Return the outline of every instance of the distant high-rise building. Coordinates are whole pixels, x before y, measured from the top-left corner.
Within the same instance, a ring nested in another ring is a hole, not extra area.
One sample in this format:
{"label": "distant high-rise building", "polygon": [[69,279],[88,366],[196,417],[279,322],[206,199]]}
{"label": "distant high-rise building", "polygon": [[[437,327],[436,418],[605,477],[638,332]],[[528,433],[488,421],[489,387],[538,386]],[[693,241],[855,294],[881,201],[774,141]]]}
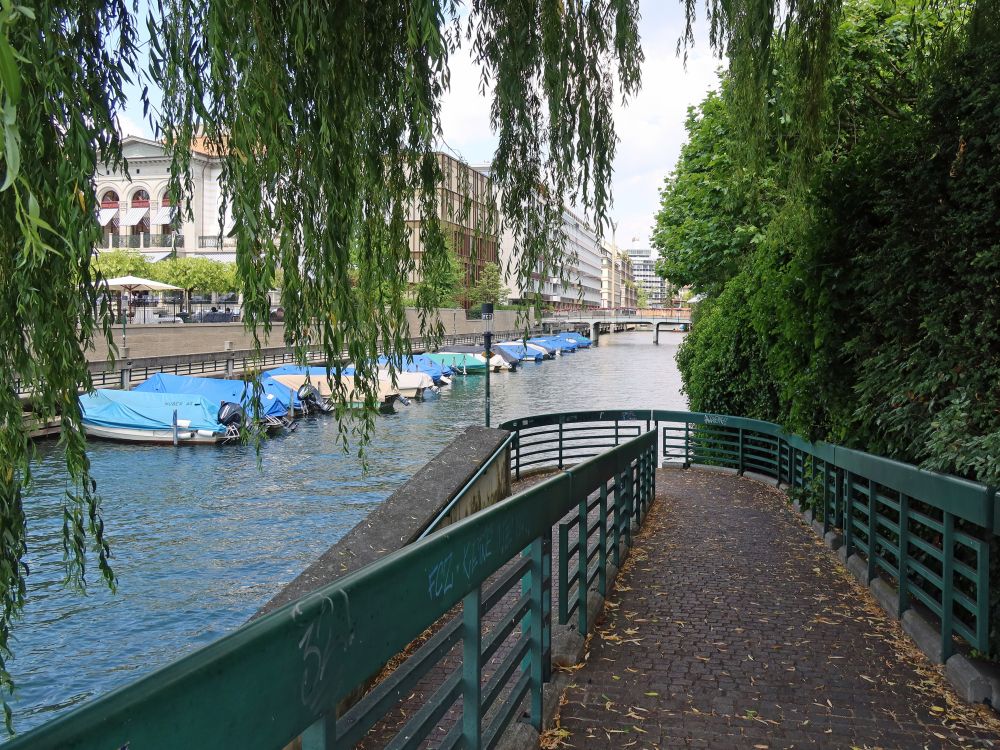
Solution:
{"label": "distant high-rise building", "polygon": [[637,305],[637,286],[635,281],[632,262],[630,258],[622,249],[618,248],[616,261],[612,269],[612,257],[614,250],[611,243],[605,242],[603,247],[602,268],[602,307],[609,309],[635,309]]}
{"label": "distant high-rise building", "polygon": [[650,307],[656,308],[669,306],[670,302],[667,293],[666,281],[655,272],[655,259],[652,248],[633,248],[627,250],[627,255],[631,257],[635,282],[638,287],[645,290]]}

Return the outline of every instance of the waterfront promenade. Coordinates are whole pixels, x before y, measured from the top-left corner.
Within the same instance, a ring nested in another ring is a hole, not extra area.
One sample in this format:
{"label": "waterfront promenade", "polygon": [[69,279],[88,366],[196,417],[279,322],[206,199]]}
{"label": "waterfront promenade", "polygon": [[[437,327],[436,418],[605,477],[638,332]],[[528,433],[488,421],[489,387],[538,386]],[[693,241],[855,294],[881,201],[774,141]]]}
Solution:
{"label": "waterfront promenade", "polygon": [[588,657],[563,695],[558,728],[545,734],[542,746],[586,748],[794,748],[810,747],[847,748],[1000,747],[1000,722],[989,708],[964,705],[944,681],[943,668],[932,665],[792,509],[784,492],[756,481],[727,474],[695,469],[657,471],[657,498],[611,593],[587,649]]}

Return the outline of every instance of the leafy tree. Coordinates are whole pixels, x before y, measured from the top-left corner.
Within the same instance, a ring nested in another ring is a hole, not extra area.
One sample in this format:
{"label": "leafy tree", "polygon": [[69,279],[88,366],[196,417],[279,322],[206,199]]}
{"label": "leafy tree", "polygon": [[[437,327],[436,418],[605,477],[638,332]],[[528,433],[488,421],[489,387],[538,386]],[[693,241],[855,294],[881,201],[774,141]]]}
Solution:
{"label": "leafy tree", "polygon": [[229,292],[236,288],[237,282],[235,264],[218,262],[205,258],[194,256],[188,256],[160,261],[152,267],[155,279],[184,289],[186,296],[196,291],[207,292]]}
{"label": "leafy tree", "polygon": [[642,309],[649,307],[649,297],[647,292],[644,287],[637,287],[637,306]]}
{"label": "leafy tree", "polygon": [[455,307],[459,305],[459,301],[466,296],[465,275],[464,263],[453,248],[449,245],[445,254],[438,257],[425,257],[421,266],[421,280],[416,287],[414,300],[420,305],[433,309]]}
{"label": "leafy tree", "polygon": [[479,280],[473,288],[471,296],[473,301],[477,303],[489,302],[495,305],[508,300],[511,293],[510,289],[504,284],[500,267],[497,263],[486,263]]}
{"label": "leafy tree", "polygon": [[98,254],[95,265],[98,272],[106,279],[129,275],[145,278],[151,278],[152,264],[141,253],[127,250],[114,250]]}
{"label": "leafy tree", "polygon": [[688,137],[675,170],[667,179],[661,191],[661,204],[652,235],[652,245],[659,250],[657,272],[677,285],[690,286],[697,292],[718,293],[726,281],[738,272],[742,263],[762,236],[761,229],[775,209],[780,193],[776,185],[777,167],[773,162],[758,170],[747,165],[732,123],[735,116],[725,92],[733,85],[726,77],[723,93],[711,92],[698,107],[689,109],[686,125]]}

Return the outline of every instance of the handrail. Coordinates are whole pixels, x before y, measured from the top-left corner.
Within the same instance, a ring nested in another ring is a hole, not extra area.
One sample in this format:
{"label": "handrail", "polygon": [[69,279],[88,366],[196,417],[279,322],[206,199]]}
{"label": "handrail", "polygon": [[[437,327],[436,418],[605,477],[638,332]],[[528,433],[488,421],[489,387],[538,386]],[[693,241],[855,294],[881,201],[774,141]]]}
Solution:
{"label": "handrail", "polygon": [[506,437],[499,446],[466,483],[419,535],[417,540],[422,539],[435,531],[443,519],[447,517],[458,503],[486,471],[493,467],[497,458],[510,444],[514,437],[512,433]]}
{"label": "handrail", "polygon": [[[649,431],[581,464],[574,472],[561,472],[522,493],[446,527],[236,631],[130,685],[87,703],[9,742],[9,749],[129,747],[133,750],[186,747],[280,748],[300,735],[304,748],[327,747],[362,735],[383,714],[394,683],[371,702],[375,714],[351,715],[349,723],[337,718],[337,705],[364,685],[388,661],[461,601],[460,636],[448,630],[444,641],[431,639],[403,664],[441,657],[456,636],[462,640],[463,663],[404,728],[411,743],[418,743],[459,696],[464,714],[448,737],[469,747],[493,747],[527,698],[533,726],[541,727],[542,685],[548,675],[551,558],[550,543],[555,525],[581,502],[578,476],[603,477],[621,487],[612,513],[623,529],[639,522],[652,498],[656,435]],[[507,625],[498,630],[483,627],[484,618],[510,602],[502,594],[522,579],[521,600],[500,616]],[[504,671],[493,671],[484,690],[483,675],[491,654],[503,654]],[[503,579],[505,588],[483,591],[483,585],[511,564],[518,566]],[[504,652],[496,634],[508,634],[516,641]]]}
{"label": "handrail", "polygon": [[[995,488],[830,443],[808,441],[770,422],[717,414],[663,410],[605,410],[537,415],[505,422],[499,426],[515,433],[512,461],[515,477],[531,467],[562,466],[567,456],[579,456],[609,440],[612,423],[616,440],[621,430],[640,424],[655,428],[660,437],[660,459],[686,466],[700,463],[753,472],[774,479],[810,501],[825,533],[835,530],[842,532],[846,555],[857,554],[867,566],[869,579],[881,575],[894,579],[898,594],[898,615],[918,604],[938,617],[943,659],[953,654],[955,635],[982,652],[990,652],[990,548],[993,535],[1000,530],[1000,501]],[[558,434],[558,443],[552,448],[552,434]]]}

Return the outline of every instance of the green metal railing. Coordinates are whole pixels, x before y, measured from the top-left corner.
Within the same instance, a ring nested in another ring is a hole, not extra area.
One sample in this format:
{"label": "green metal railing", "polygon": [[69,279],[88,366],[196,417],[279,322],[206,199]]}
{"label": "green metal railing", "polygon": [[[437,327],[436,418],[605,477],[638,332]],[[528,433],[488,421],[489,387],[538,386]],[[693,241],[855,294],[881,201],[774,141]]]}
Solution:
{"label": "green metal railing", "polygon": [[[594,581],[605,587],[607,561],[617,562],[651,501],[657,449],[656,434],[649,432],[631,437],[513,497],[451,525],[237,631],[128,686],[97,699],[9,742],[11,750],[57,748],[131,749],[198,747],[281,748],[300,736],[303,749],[352,747],[375,727],[383,739],[381,720],[407,700],[406,722],[384,746],[415,749],[432,734],[436,747],[493,748],[507,725],[526,708],[533,726],[541,728],[542,684],[548,679],[553,585],[560,594],[560,612],[573,585],[581,602]],[[615,520],[606,542],[585,572],[553,577],[552,538],[569,513],[594,506],[594,492],[602,514]],[[409,645],[413,653],[371,687],[372,678]],[[427,701],[413,709],[411,697],[421,684]]]}
{"label": "green metal railing", "polygon": [[[599,453],[620,439],[653,429],[659,436],[660,458],[666,463],[715,465],[758,474],[795,489],[814,505],[816,517],[822,520],[824,531],[841,530],[848,555],[856,553],[867,562],[869,578],[879,575],[893,579],[898,591],[898,615],[918,603],[937,618],[944,659],[954,652],[956,635],[979,651],[990,652],[990,542],[1000,526],[996,489],[824,442],[810,443],[767,422],[721,415],[659,410],[637,411],[600,411],[545,415],[509,421],[500,427],[514,431],[511,462],[516,479],[532,469],[561,466]],[[603,533],[592,522],[586,533]],[[582,561],[577,576],[584,577]],[[560,617],[571,613],[560,608]]]}

